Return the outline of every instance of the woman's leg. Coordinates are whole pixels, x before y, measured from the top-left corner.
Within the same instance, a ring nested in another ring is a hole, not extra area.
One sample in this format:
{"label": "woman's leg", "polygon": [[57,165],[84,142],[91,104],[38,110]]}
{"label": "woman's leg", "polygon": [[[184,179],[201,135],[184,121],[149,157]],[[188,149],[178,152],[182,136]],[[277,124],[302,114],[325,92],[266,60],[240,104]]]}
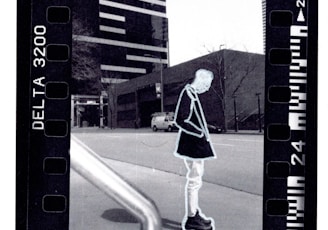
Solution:
{"label": "woman's leg", "polygon": [[195,215],[198,209],[199,211],[198,194],[200,187],[201,189],[202,183],[202,178],[204,171],[204,160],[185,160],[185,162],[188,172],[186,178],[187,176],[186,190],[185,188],[186,194],[186,210],[187,216],[195,216]]}

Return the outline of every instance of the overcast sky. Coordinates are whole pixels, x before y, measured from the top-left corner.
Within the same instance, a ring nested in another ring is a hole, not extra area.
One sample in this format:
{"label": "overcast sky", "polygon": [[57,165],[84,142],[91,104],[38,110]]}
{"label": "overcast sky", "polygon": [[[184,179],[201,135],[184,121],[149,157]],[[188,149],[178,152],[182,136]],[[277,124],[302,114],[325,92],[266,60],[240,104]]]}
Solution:
{"label": "overcast sky", "polygon": [[262,9],[261,0],[167,0],[167,13],[169,21],[169,33],[170,65],[172,66],[190,60],[203,55],[208,54],[208,50],[218,50],[224,48],[246,51],[257,53],[263,53],[263,36]]}

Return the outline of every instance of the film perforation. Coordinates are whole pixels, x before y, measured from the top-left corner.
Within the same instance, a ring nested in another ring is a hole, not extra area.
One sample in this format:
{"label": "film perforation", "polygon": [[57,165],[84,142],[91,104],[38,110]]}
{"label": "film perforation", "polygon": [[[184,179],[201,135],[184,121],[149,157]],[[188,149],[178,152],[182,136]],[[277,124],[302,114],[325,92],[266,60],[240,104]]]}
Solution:
{"label": "film perforation", "polygon": [[268,99],[270,103],[289,103],[291,98],[291,90],[289,86],[270,86],[268,95]]}
{"label": "film perforation", "polygon": [[59,82],[47,82],[46,85],[45,89],[46,97],[49,99],[53,99],[60,100],[67,99],[69,95],[69,87],[68,83],[64,82]]}
{"label": "film perforation", "polygon": [[277,161],[272,161],[267,164],[267,176],[271,178],[273,178],[286,179],[290,174],[290,166],[289,162]]}
{"label": "film perforation", "polygon": [[46,56],[48,61],[59,62],[64,62],[68,61],[70,53],[69,48],[69,46],[65,44],[51,44],[47,45],[47,52]]}
{"label": "film perforation", "polygon": [[282,10],[272,10],[270,14],[270,25],[273,27],[289,27],[292,25],[293,21],[293,15],[292,11]]}
{"label": "film perforation", "polygon": [[47,20],[49,23],[58,24],[65,24],[69,22],[71,17],[70,15],[70,11],[69,7],[65,6],[51,6],[47,8]]}
{"label": "film perforation", "polygon": [[290,49],[284,48],[273,48],[270,50],[269,57],[270,63],[273,65],[290,65],[291,61],[291,53]]}
{"label": "film perforation", "polygon": [[46,157],[44,160],[44,172],[49,175],[63,175],[67,173],[68,166],[67,163],[68,163],[66,159],[61,157]]}
{"label": "film perforation", "polygon": [[61,195],[51,195],[47,194],[49,195],[45,195],[42,200],[42,205],[44,212],[51,213],[62,213],[66,211],[67,205],[67,200],[65,196]]}
{"label": "film perforation", "polygon": [[269,124],[268,127],[268,132],[267,130],[268,135],[267,135],[269,140],[274,141],[287,141],[289,140],[291,135],[290,134],[290,128],[288,124]]}
{"label": "film perforation", "polygon": [[50,119],[45,121],[45,135],[49,137],[58,137],[63,138],[61,137],[66,137],[68,133],[68,123],[66,120],[56,119]]}
{"label": "film perforation", "polygon": [[284,199],[268,199],[266,203],[266,212],[268,215],[275,216],[285,216],[288,214],[289,208],[289,201]]}

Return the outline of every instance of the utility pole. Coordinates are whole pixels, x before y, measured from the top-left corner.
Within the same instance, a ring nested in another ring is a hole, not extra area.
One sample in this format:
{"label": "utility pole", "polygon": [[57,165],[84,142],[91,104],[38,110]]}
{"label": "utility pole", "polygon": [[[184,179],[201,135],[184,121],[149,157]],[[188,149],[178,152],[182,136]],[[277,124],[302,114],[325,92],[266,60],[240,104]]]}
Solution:
{"label": "utility pole", "polygon": [[104,106],[103,100],[104,96],[101,94],[99,97],[99,119],[100,117],[99,126],[100,128],[104,128],[104,114],[103,110]]}
{"label": "utility pole", "polygon": [[261,93],[256,93],[256,95],[258,98],[258,119],[259,131],[261,134],[262,130],[261,117],[261,112],[260,101],[260,97]]}
{"label": "utility pole", "polygon": [[[143,56],[147,57],[151,57],[150,58],[159,60],[160,68],[160,92],[161,98],[160,96],[161,104],[161,112],[164,112],[164,85],[163,80],[164,82],[163,77],[163,60],[161,56],[157,56],[150,54],[146,54]],[[157,63],[159,62],[157,61],[156,61]]]}
{"label": "utility pole", "polygon": [[236,100],[236,95],[233,95],[234,103],[234,119],[235,123],[234,124],[235,132],[238,132],[238,120],[237,115]]}
{"label": "utility pole", "polygon": [[163,76],[163,65],[161,57],[160,59],[160,63],[161,61],[160,66],[161,64],[160,73],[161,89],[161,112],[164,112],[164,91]]}

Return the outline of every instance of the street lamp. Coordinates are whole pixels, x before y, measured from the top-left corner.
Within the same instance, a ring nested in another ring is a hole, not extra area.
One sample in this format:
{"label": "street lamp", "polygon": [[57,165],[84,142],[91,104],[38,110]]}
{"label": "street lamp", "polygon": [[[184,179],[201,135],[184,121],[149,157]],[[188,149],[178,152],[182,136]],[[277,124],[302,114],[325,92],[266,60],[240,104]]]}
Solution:
{"label": "street lamp", "polygon": [[258,98],[258,119],[259,131],[261,134],[262,130],[261,117],[261,112],[260,101],[260,97],[261,93],[257,93],[255,94]]}

